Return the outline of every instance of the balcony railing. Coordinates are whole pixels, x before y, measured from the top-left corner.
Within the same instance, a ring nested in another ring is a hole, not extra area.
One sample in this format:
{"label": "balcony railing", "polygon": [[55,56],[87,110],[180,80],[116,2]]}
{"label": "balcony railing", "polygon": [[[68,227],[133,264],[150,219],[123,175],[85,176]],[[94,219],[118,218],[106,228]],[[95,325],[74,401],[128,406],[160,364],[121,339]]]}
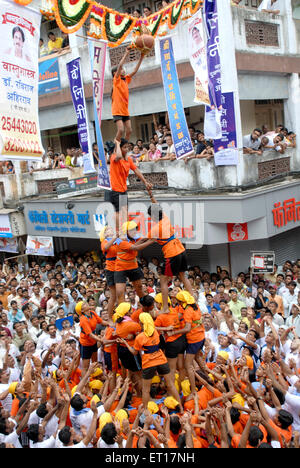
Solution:
{"label": "balcony railing", "polygon": [[[250,187],[258,184],[264,184],[277,178],[300,173],[300,158],[295,149],[289,148],[283,155],[273,150],[265,151],[262,156],[254,155],[244,155],[240,150],[239,159],[239,166],[230,166],[216,167],[213,160],[197,159],[191,160],[186,164],[183,160],[175,161],[164,161],[153,163],[140,163],[139,168],[145,176],[155,187],[164,191],[174,189],[179,193],[181,189],[186,195],[194,193],[192,192],[236,190],[240,187]],[[4,202],[11,205],[18,202],[18,200],[30,197],[51,197],[56,196],[56,183],[79,178],[84,174],[82,168],[59,169],[9,175],[0,175],[0,188],[3,183],[4,197]],[[129,178],[129,188],[136,191],[145,190],[137,182],[136,178],[133,173]]]}

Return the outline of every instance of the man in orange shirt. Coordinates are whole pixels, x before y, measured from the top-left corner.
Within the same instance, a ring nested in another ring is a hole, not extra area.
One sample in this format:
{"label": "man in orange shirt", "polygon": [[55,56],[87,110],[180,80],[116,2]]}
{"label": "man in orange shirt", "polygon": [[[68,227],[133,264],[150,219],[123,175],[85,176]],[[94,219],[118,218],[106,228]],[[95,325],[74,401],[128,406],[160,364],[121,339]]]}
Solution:
{"label": "man in orange shirt", "polygon": [[180,280],[183,284],[185,289],[193,296],[194,292],[191,284],[188,278],[186,278],[185,273],[188,268],[185,248],[179,240],[175,238],[175,231],[168,218],[163,212],[161,208],[155,199],[151,191],[149,191],[152,204],[148,209],[148,213],[154,223],[147,237],[160,245],[161,245],[165,261],[163,267],[163,271],[160,277],[160,282],[163,299],[163,307],[161,313],[168,313],[168,283],[173,276],[178,276]]}
{"label": "man in orange shirt", "polygon": [[111,191],[105,191],[105,201],[112,203],[116,212],[116,231],[119,232],[119,226],[127,221],[127,207],[128,203],[127,190],[127,180],[130,169],[136,174],[136,176],[145,184],[147,191],[151,190],[153,186],[145,180],[143,175],[134,163],[131,157],[127,156],[129,149],[129,145],[127,140],[122,139],[121,142],[115,141],[116,146],[115,149],[115,153],[111,156],[110,163],[110,171]]}
{"label": "man in orange shirt", "polygon": [[122,229],[123,233],[126,237],[125,241],[119,238],[115,241],[117,248],[117,257],[115,267],[115,280],[117,300],[118,304],[125,302],[125,294],[127,279],[132,282],[137,294],[140,298],[147,294],[143,293],[142,280],[144,276],[142,271],[138,264],[137,259],[138,251],[143,249],[152,243],[149,241],[142,243],[136,231],[138,226],[135,222],[131,221],[123,224]]}
{"label": "man in orange shirt", "polygon": [[125,71],[123,67],[126,60],[130,52],[131,46],[129,46],[126,51],[118,66],[112,68],[113,83],[112,96],[112,113],[114,121],[117,126],[117,131],[116,140],[121,141],[125,129],[125,138],[129,141],[132,131],[131,122],[128,109],[129,101],[129,90],[128,86],[130,83],[132,78],[138,71],[145,55],[142,54],[134,70],[131,74],[126,75]]}
{"label": "man in orange shirt", "polygon": [[79,340],[80,344],[80,355],[82,359],[82,376],[84,376],[88,370],[90,363],[90,359],[92,362],[96,362],[97,358],[97,342],[101,342],[101,338],[94,333],[98,324],[108,325],[108,323],[102,320],[95,312],[91,311],[88,304],[82,301],[81,301],[76,304],[75,308],[75,312],[80,316],[80,323],[81,331]]}

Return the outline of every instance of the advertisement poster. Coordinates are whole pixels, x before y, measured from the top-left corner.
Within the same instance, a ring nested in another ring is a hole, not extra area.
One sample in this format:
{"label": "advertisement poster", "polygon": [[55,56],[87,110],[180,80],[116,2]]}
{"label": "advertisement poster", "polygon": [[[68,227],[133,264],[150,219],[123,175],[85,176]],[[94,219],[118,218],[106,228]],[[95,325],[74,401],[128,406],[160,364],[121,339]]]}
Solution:
{"label": "advertisement poster", "polygon": [[0,7],[0,107],[1,111],[0,122],[0,160],[38,160],[44,152],[41,142],[38,113],[38,81],[39,77],[38,60],[41,14],[28,7],[20,6],[13,1],[1,0]]}
{"label": "advertisement poster", "polygon": [[52,237],[32,236],[28,236],[27,239],[26,250],[26,254],[30,255],[45,256],[54,256],[54,252],[53,239]]}
{"label": "advertisement poster", "polygon": [[214,139],[215,163],[216,166],[233,165],[238,165],[238,152],[237,143],[236,124],[235,117],[234,94],[232,91],[227,93],[223,93],[222,98],[222,115],[221,119],[222,137],[221,139]]}
{"label": "advertisement poster", "polygon": [[207,60],[205,39],[201,9],[199,9],[197,13],[188,21],[188,34],[190,57],[190,62],[195,74],[195,95],[194,102],[198,104],[202,104],[210,106],[210,103],[208,89],[208,77]]}
{"label": "advertisement poster", "polygon": [[12,238],[13,236],[9,216],[8,214],[0,214],[0,238]]}
{"label": "advertisement poster", "polygon": [[18,242],[17,238],[1,238],[0,236],[0,252],[17,253],[19,252],[18,243]]}
{"label": "advertisement poster", "polygon": [[39,63],[39,85],[38,92],[40,96],[61,90],[60,74],[59,70],[58,57],[51,59]]}

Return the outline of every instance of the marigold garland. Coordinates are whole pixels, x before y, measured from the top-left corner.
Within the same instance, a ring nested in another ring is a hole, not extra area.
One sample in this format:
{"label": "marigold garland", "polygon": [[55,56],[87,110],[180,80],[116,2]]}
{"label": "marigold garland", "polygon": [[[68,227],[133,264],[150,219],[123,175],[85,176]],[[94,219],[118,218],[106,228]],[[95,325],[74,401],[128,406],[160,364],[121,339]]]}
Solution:
{"label": "marigold garland", "polygon": [[26,6],[30,4],[33,0],[13,0],[18,4],[24,6]]}
{"label": "marigold garland", "polygon": [[[125,13],[120,13],[108,7],[96,3],[95,0],[64,0],[48,0],[49,6],[49,12],[45,8],[41,8],[41,13],[48,18],[55,18],[57,24],[61,31],[65,33],[70,34],[78,31],[90,15],[90,29],[87,35],[97,38],[102,38],[108,41],[109,47],[116,47],[120,45],[134,29],[139,29],[147,28],[154,37],[157,35],[165,35],[167,26],[171,29],[175,28],[181,18],[186,19],[189,17],[188,8],[192,16],[203,4],[203,0],[176,0],[163,9],[154,13],[146,18],[136,18]],[[78,3],[80,8],[73,17],[70,17],[64,12]],[[30,4],[33,0],[14,0],[17,4],[25,6]],[[113,20],[116,26],[115,31],[113,31],[112,22]],[[124,22],[124,27],[117,29]]]}
{"label": "marigold garland", "polygon": [[77,23],[72,27],[68,27],[64,24],[60,14],[59,1],[61,0],[54,0],[54,9],[55,19],[57,23],[57,24],[61,31],[67,34],[70,34],[78,31],[83,25],[89,16],[91,11],[93,7],[92,3],[88,1],[89,4],[84,14],[80,19],[78,23]]}

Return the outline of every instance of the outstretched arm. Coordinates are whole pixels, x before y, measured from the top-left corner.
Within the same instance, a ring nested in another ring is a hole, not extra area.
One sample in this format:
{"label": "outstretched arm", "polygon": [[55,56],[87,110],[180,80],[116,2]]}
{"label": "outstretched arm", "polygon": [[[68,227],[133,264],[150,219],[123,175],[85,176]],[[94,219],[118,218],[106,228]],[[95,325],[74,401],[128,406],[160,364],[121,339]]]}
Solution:
{"label": "outstretched arm", "polygon": [[122,69],[130,52],[130,48],[128,47],[125,53],[118,66],[118,68],[115,76],[118,77],[120,76]]}
{"label": "outstretched arm", "polygon": [[145,55],[141,54],[140,58],[135,68],[131,74],[128,75],[132,78],[138,71],[144,58],[144,56]]}

